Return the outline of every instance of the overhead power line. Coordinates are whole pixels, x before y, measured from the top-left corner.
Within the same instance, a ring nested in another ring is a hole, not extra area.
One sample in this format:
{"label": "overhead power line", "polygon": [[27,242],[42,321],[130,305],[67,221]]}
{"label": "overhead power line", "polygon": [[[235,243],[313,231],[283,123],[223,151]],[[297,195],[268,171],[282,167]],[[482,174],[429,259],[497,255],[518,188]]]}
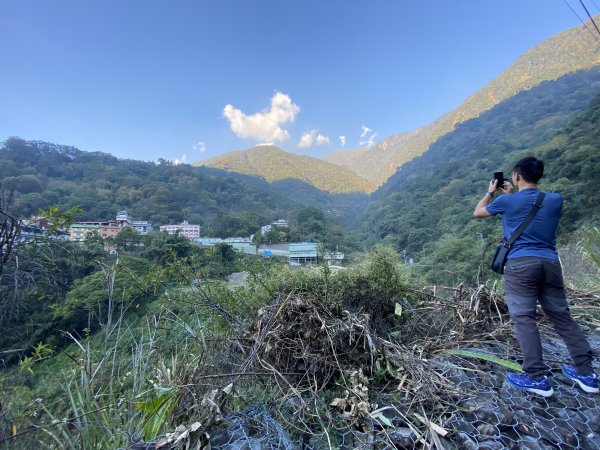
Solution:
{"label": "overhead power line", "polygon": [[573,8],[568,2],[567,0],[563,0],[563,1],[568,7],[572,12],[592,35],[596,40],[596,41],[600,42],[600,38],[590,29],[586,23]]}
{"label": "overhead power line", "polygon": [[588,16],[590,20],[594,26],[599,36],[600,36],[600,30],[596,24],[593,18],[590,14],[587,8],[583,2],[583,0],[579,0],[580,3],[583,8]]}

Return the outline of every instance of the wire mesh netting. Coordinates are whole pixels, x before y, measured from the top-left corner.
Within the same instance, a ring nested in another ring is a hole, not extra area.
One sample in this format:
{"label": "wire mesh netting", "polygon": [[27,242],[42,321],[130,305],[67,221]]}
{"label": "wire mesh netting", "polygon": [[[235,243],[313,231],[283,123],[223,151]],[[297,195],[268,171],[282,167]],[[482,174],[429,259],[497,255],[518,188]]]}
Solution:
{"label": "wire mesh netting", "polygon": [[[345,449],[439,448],[494,449],[600,449],[600,395],[583,392],[562,374],[561,367],[569,358],[565,345],[554,333],[541,316],[540,326],[549,378],[555,392],[549,399],[518,391],[508,384],[505,377],[509,369],[489,361],[463,357],[445,352],[443,347],[428,358],[422,354],[418,361],[405,357],[401,369],[411,373],[400,379],[397,390],[371,386],[371,402],[375,396],[377,404],[367,403],[368,414],[345,415],[352,419],[347,427],[332,426],[323,432],[323,427],[316,427],[319,431],[311,435],[305,427],[294,430],[294,418],[281,415],[281,409],[269,410],[263,407],[242,414],[226,416],[227,432],[217,431],[218,439],[211,440],[213,449],[301,449],[337,448]],[[462,348],[479,354],[495,356],[504,361],[520,362],[518,348],[506,323],[497,323],[497,329],[503,333],[478,338]],[[426,385],[433,379],[418,374],[426,370],[447,382],[445,393]],[[600,349],[600,336],[595,328],[586,328],[593,349]],[[366,388],[357,381],[349,384],[351,392]],[[403,385],[410,375],[414,386],[407,390]],[[302,384],[297,380],[296,386],[299,390]],[[429,397],[435,397],[435,401],[427,402]],[[599,368],[597,361],[594,367],[597,372]],[[418,392],[427,393],[419,398]],[[356,394],[355,402],[362,399]],[[433,408],[438,414],[430,414]],[[412,413],[415,409],[423,414]]]}
{"label": "wire mesh netting", "polygon": [[[516,390],[505,381],[507,372],[517,370],[521,360],[502,299],[493,288],[460,286],[445,297],[425,292],[417,301],[397,303],[393,332],[383,337],[371,327],[372,314],[332,307],[303,290],[275,296],[273,302],[260,310],[252,323],[215,350],[209,364],[202,364],[184,384],[189,394],[180,401],[175,417],[193,421],[149,442],[133,441],[127,448],[131,450],[160,450],[331,449],[583,449],[600,450],[600,395],[584,393],[561,373],[562,364],[569,361],[568,350],[541,315],[539,323],[550,381],[555,391],[553,397],[543,398]],[[584,328],[594,350],[600,348],[600,326],[596,313],[599,296],[572,299],[573,312]],[[594,368],[598,372],[600,368],[596,360]]]}

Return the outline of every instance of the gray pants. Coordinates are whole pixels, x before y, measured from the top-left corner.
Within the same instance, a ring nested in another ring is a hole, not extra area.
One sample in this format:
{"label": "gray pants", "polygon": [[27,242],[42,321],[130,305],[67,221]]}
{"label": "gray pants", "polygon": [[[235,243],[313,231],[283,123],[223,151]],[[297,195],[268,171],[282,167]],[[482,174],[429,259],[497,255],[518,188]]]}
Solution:
{"label": "gray pants", "polygon": [[536,303],[539,302],[544,312],[550,320],[554,328],[564,341],[573,360],[574,365],[580,375],[593,373],[592,361],[593,355],[591,348],[579,326],[571,317],[566,299],[561,267],[558,261],[534,257],[523,257],[508,260],[505,269],[505,287],[506,299],[516,336],[519,342],[524,359],[523,370],[531,379],[538,379],[547,373],[543,361],[542,348],[540,336],[536,321]]}

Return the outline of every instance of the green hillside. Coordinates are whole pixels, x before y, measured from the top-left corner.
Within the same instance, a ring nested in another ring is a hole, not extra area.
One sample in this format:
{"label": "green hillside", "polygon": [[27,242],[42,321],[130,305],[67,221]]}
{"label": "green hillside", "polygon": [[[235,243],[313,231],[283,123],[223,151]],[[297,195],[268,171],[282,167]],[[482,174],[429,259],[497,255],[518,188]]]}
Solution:
{"label": "green hillside", "polygon": [[426,152],[405,165],[375,194],[365,214],[360,220],[371,242],[388,242],[431,269],[433,275],[443,275],[445,269],[457,274],[475,276],[484,246],[493,242],[500,234],[499,221],[474,221],[471,216],[474,206],[485,191],[493,171],[510,172],[513,164],[524,155],[533,153],[547,160],[547,176],[541,184],[542,189],[561,191],[566,199],[561,231],[563,237],[586,224],[592,224],[600,215],[600,182],[595,174],[600,168],[599,126],[600,100],[597,96],[591,109],[578,118],[580,111],[588,109],[591,101],[600,91],[600,68],[570,74],[554,82],[545,82],[534,88],[514,96],[477,118],[458,125],[456,130],[440,139]]}
{"label": "green hillside", "polygon": [[374,184],[357,175],[350,170],[312,157],[288,153],[274,146],[260,145],[244,151],[235,151],[210,159],[193,164],[223,169],[232,172],[262,177],[269,182],[291,179],[297,179],[305,182],[323,191],[334,193],[371,193],[374,189]]}
{"label": "green hillside", "polygon": [[85,152],[72,147],[10,137],[0,148],[0,184],[5,190],[14,192],[13,211],[21,217],[27,217],[53,205],[59,205],[64,208],[80,206],[79,220],[106,220],[114,217],[118,210],[126,210],[134,219],[150,221],[154,226],[186,220],[203,225],[206,231],[215,234],[252,234],[262,225],[277,217],[286,217],[290,212],[306,206],[299,200],[291,199],[273,191],[269,184],[254,178],[246,178],[209,168],[175,164],[164,160],[157,163],[120,159],[108,154],[97,152]]}
{"label": "green hillside", "polygon": [[[458,124],[478,116],[496,105],[520,92],[531,88],[546,80],[554,80],[566,74],[600,65],[600,45],[583,25],[571,29],[550,38],[524,53],[514,64],[483,88],[470,97],[455,110],[439,118],[431,124],[411,132],[398,134],[387,138],[368,150],[363,148],[353,151],[336,152],[323,159],[329,162],[348,168],[377,185],[382,185],[400,166],[426,151],[433,143],[456,128]],[[595,21],[600,20],[599,14]]]}
{"label": "green hillside", "polygon": [[[302,180],[287,178],[269,183],[259,177],[228,172],[218,169],[175,164],[163,160],[156,163],[122,159],[100,152],[85,152],[71,147],[10,137],[0,148],[0,191],[11,196],[10,208],[18,217],[27,218],[53,206],[58,206],[65,210],[76,206],[80,207],[75,220],[90,221],[114,219],[117,211],[126,210],[134,220],[147,220],[157,229],[159,225],[184,221],[200,224],[204,235],[224,237],[253,235],[264,225],[275,219],[285,218],[297,229],[298,214],[307,209],[318,209],[323,216],[324,228],[316,240],[345,248],[356,246],[356,239],[346,232],[346,228],[353,218],[363,210],[367,203],[368,195],[364,193],[333,194],[319,189]],[[298,238],[307,239],[315,235],[302,233]]]}

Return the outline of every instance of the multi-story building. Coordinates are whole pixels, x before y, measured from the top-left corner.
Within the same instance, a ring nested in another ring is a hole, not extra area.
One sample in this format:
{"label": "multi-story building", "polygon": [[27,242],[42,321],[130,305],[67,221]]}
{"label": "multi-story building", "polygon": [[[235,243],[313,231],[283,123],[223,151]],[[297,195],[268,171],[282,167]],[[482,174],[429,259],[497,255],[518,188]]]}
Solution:
{"label": "multi-story building", "polygon": [[200,237],[200,225],[190,224],[186,221],[179,224],[169,225],[160,225],[160,231],[164,231],[170,234],[174,234],[178,233],[185,237],[189,239],[194,239]]}
{"label": "multi-story building", "polygon": [[98,230],[99,236],[103,239],[110,237],[114,238],[119,232],[123,230],[123,228],[116,225],[112,222],[108,222],[110,223],[104,223],[99,225],[99,229]]}
{"label": "multi-story building", "polygon": [[69,240],[76,242],[82,242],[87,239],[90,235],[99,234],[100,225],[98,224],[81,223],[71,224],[69,235]]}
{"label": "multi-story building", "polygon": [[121,227],[131,226],[135,229],[138,235],[145,235],[152,231],[152,227],[148,221],[136,221],[131,219],[128,215],[127,211],[118,211],[116,217],[116,223]]}
{"label": "multi-story building", "polygon": [[130,227],[134,228],[139,235],[144,235],[152,231],[152,226],[146,221],[135,221],[130,219],[126,211],[118,211],[115,220],[101,221],[93,221],[81,222],[71,225],[70,232],[70,240],[81,242],[86,238],[89,233],[96,232],[103,240],[109,237],[113,238],[121,231],[125,228]]}
{"label": "multi-story building", "polygon": [[138,235],[145,235],[151,232],[153,229],[149,222],[147,221],[132,221],[131,225],[136,231]]}

